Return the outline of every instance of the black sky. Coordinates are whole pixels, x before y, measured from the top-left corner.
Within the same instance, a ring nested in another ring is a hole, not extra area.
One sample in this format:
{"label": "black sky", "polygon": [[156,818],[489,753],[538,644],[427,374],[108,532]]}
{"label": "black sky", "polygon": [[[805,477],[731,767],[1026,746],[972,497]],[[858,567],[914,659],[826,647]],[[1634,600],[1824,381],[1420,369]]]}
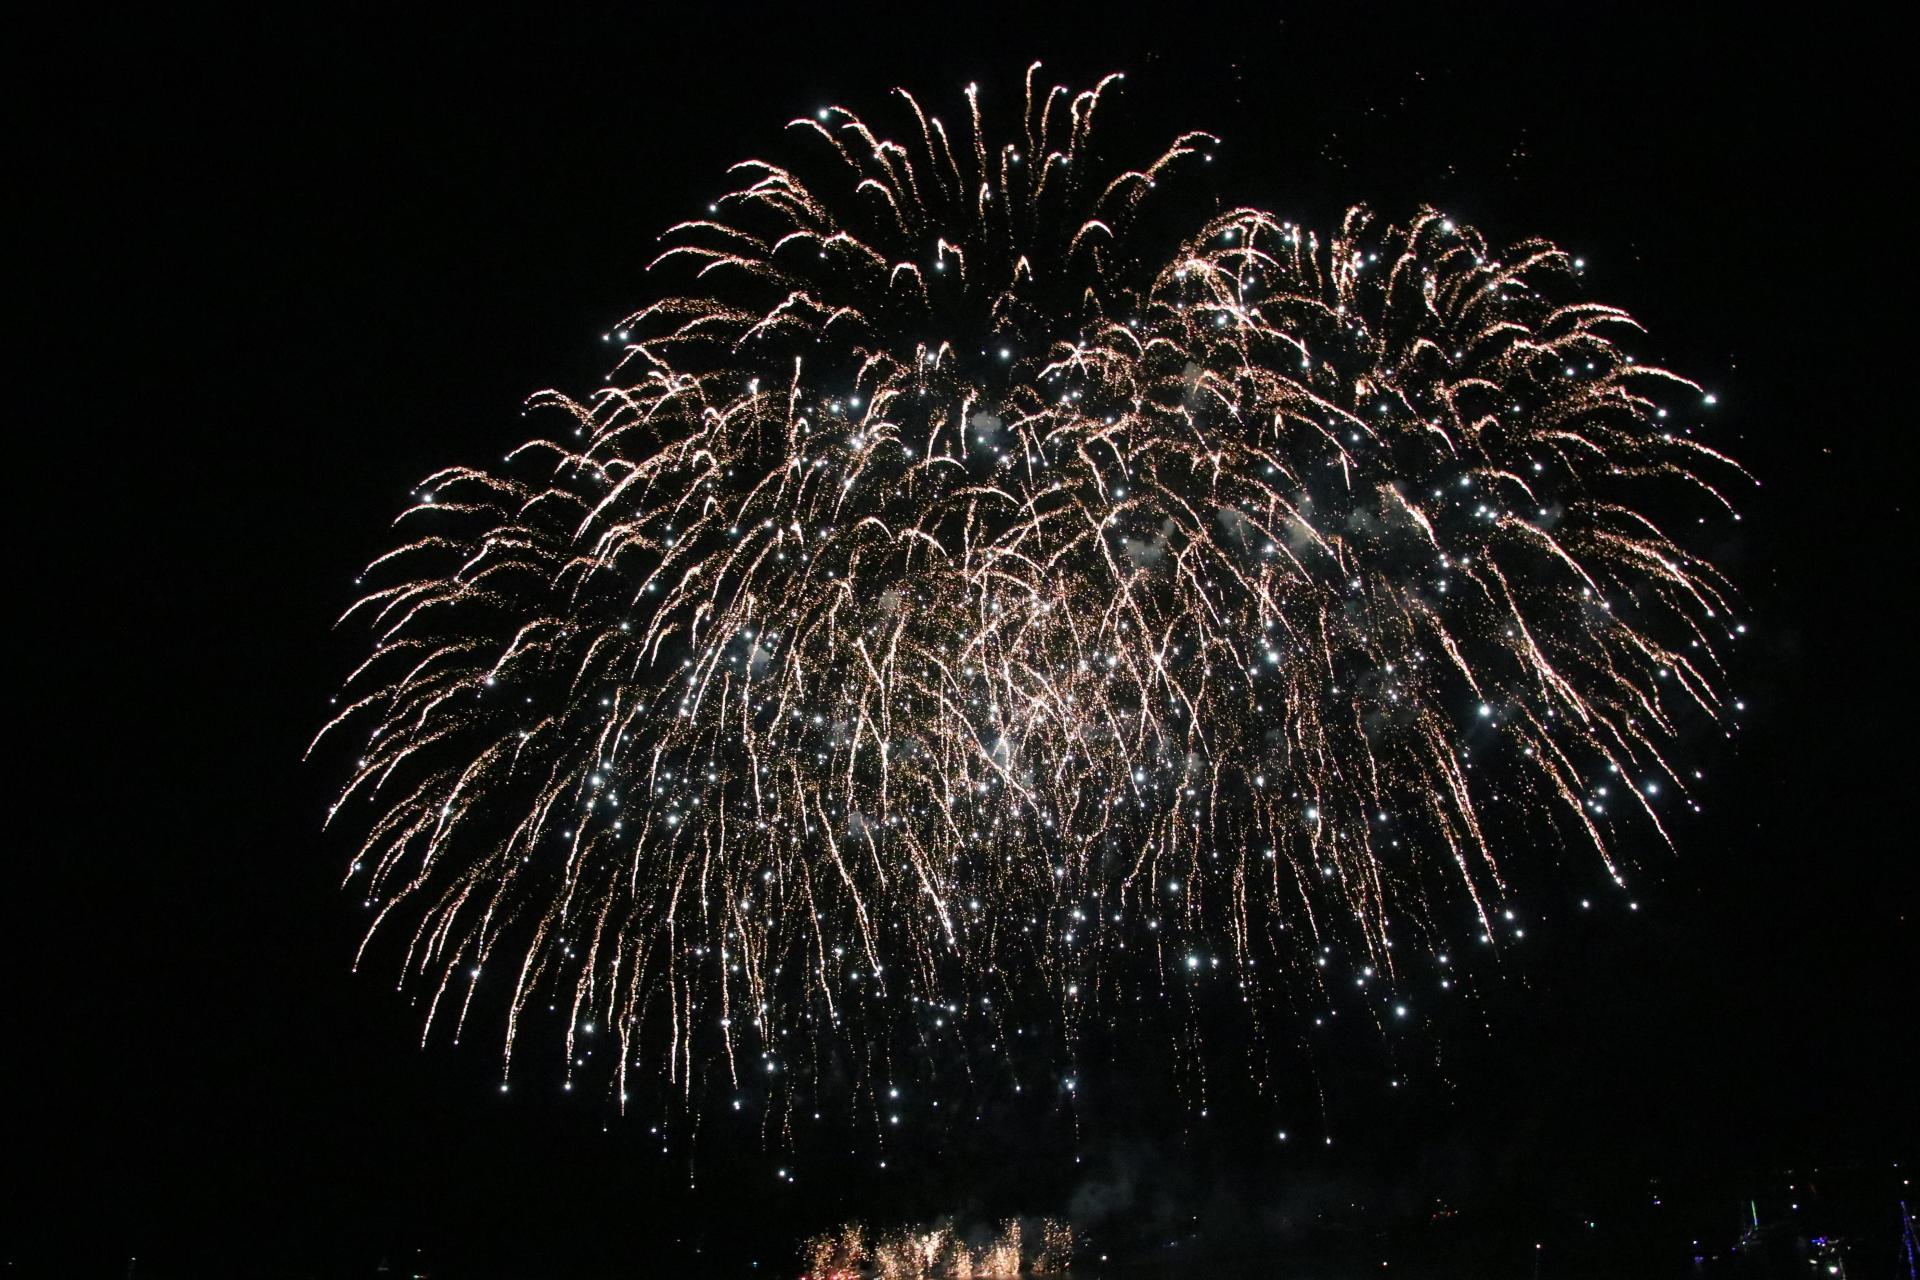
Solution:
{"label": "black sky", "polygon": [[858,1163],[778,1191],[758,1151],[705,1156],[698,1189],[591,1099],[498,1098],[491,1048],[417,1050],[417,1024],[384,975],[347,972],[358,920],[335,880],[344,851],[317,830],[334,775],[299,758],[356,643],[328,631],[413,481],[443,463],[491,458],[517,439],[525,394],[600,381],[603,329],[642,298],[654,234],[719,192],[723,169],[826,100],[873,111],[896,82],[951,110],[970,79],[1009,111],[1029,59],[1068,84],[1129,71],[1112,117],[1151,143],[1191,126],[1223,135],[1221,193],[1323,226],[1354,200],[1396,216],[1427,200],[1503,239],[1544,233],[1586,256],[1593,289],[1649,325],[1643,350],[1721,391],[1717,436],[1764,481],[1726,558],[1758,618],[1736,680],[1755,709],[1736,745],[1705,743],[1708,818],[1687,828],[1678,859],[1650,851],[1642,917],[1549,935],[1426,1095],[1368,1115],[1334,1090],[1353,1154],[1220,1156],[1184,1127],[1084,1148],[1154,1202],[1218,1200],[1223,1179],[1249,1204],[1331,1185],[1380,1198],[1494,1200],[1552,1215],[1655,1176],[1735,1180],[1814,1163],[1867,1165],[1913,1155],[1912,630],[1910,215],[1892,197],[1911,167],[1890,34],[1863,17],[1668,14],[1656,8],[1172,5],[1135,11],[797,10],[604,4],[556,16],[310,16],[71,12],[19,48],[25,149],[11,202],[29,216],[13,247],[26,276],[15,403],[14,682],[26,696],[16,723],[6,903],[6,1107],[0,1259],[21,1273],[162,1274],[350,1274],[378,1255],[422,1247],[446,1272],[610,1266],[659,1246],[775,1268],[795,1234],[866,1208],[929,1217],[970,1187],[980,1210],[1058,1208],[1092,1177],[1037,1139],[1010,1161],[958,1156],[882,1176]]}

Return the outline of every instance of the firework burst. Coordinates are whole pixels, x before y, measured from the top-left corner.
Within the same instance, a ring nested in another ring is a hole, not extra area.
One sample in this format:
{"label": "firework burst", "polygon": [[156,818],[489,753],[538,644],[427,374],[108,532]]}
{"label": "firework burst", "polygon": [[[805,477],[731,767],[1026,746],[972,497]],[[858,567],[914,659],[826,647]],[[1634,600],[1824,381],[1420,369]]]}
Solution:
{"label": "firework burst", "polygon": [[554,430],[489,468],[455,467],[427,478],[349,616],[370,622],[374,645],[327,730],[357,736],[361,754],[337,806],[366,815],[348,881],[364,887],[374,937],[396,932],[431,1029],[504,1005],[506,1072],[529,1019],[550,1018],[572,1078],[591,1063],[624,1102],[633,1078],[773,1100],[837,1092],[879,1103],[903,1046],[1007,1040],[1009,1010],[1046,1004],[1067,1036],[1087,1017],[1126,1020],[1140,993],[1226,976],[1255,1018],[1335,954],[1384,980],[1464,926],[1492,934],[1509,861],[1579,850],[1618,879],[1616,820],[1634,810],[1654,828],[1687,779],[1668,751],[1687,721],[1724,715],[1717,652],[1738,631],[1724,581],[1655,519],[1691,499],[1732,519],[1721,485],[1740,471],[1667,414],[1702,401],[1698,386],[1623,353],[1626,313],[1581,299],[1579,263],[1544,241],[1498,249],[1431,209],[1391,226],[1356,208],[1324,238],[1255,208],[1190,216],[1184,176],[1211,160],[1212,137],[1190,133],[1134,169],[1107,164],[1094,148],[1093,120],[1117,76],[1086,93],[1037,89],[1030,69],[1018,136],[994,142],[970,88],[965,126],[952,132],[905,93],[900,142],[837,106],[791,124],[800,161],[736,165],[737,189],[663,236],[657,299],[616,326],[620,361],[597,395],[534,398]]}
{"label": "firework burst", "polygon": [[1064,1274],[1071,1262],[1074,1245],[1073,1228],[1058,1219],[1040,1219],[1031,1233],[1019,1219],[1001,1223],[991,1241],[973,1246],[949,1221],[926,1229],[900,1229],[871,1240],[864,1224],[852,1223],[804,1241],[800,1249],[806,1268],[801,1280],[996,1280]]}

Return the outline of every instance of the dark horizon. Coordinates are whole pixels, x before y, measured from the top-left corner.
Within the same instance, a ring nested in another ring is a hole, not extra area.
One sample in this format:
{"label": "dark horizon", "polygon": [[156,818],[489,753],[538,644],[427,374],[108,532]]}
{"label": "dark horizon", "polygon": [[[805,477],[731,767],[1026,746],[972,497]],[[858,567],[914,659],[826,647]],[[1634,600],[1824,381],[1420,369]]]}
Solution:
{"label": "dark horizon", "polygon": [[[357,1275],[417,1248],[436,1274],[795,1274],[799,1238],[859,1215],[882,1224],[1069,1213],[1171,1233],[1192,1219],[1263,1241],[1340,1203],[1368,1205],[1360,1231],[1404,1242],[1442,1201],[1491,1239],[1576,1238],[1587,1215],[1643,1213],[1656,1180],[1703,1219],[1816,1166],[1881,1177],[1917,1153],[1911,1039],[1914,944],[1903,796],[1914,757],[1903,583],[1913,534],[1904,478],[1898,173],[1892,33],[1840,20],[1797,26],[1654,9],[1306,12],[1188,8],[1166,15],[860,19],[705,10],[665,18],[602,4],[559,18],[99,17],[36,47],[25,201],[39,226],[25,243],[53,304],[30,336],[25,422],[27,717],[7,955],[13,1000],[0,1269],[16,1275],[224,1275]],[[1147,1055],[1091,1065],[1104,1123],[1005,1123],[937,1149],[908,1142],[883,1171],[864,1149],[776,1179],[787,1158],[714,1124],[693,1155],[659,1156],[644,1116],[621,1119],[598,1089],[498,1092],[498,1039],[428,1045],[386,966],[348,971],[361,922],[338,882],[348,843],[320,832],[339,762],[300,760],[361,640],[329,629],[419,477],[518,442],[525,395],[600,382],[605,327],[643,299],[654,236],[713,197],[730,163],[771,146],[786,120],[836,101],[876,114],[896,83],[952,112],[969,80],[1010,103],[1029,60],[1064,84],[1129,73],[1108,119],[1152,144],[1192,127],[1223,136],[1217,192],[1322,227],[1359,201],[1396,220],[1431,202],[1502,242],[1544,235],[1586,256],[1590,289],[1647,326],[1637,348],[1719,393],[1713,432],[1759,480],[1737,538],[1712,546],[1757,620],[1731,680],[1752,711],[1734,738],[1689,744],[1706,813],[1676,825],[1677,853],[1636,848],[1638,911],[1584,917],[1550,904],[1536,939],[1407,1089],[1381,1101],[1378,1043],[1359,1036],[1287,1090],[1323,1098],[1333,1145],[1273,1142],[1266,1108],[1195,1121],[1154,1101],[1170,1070]]]}

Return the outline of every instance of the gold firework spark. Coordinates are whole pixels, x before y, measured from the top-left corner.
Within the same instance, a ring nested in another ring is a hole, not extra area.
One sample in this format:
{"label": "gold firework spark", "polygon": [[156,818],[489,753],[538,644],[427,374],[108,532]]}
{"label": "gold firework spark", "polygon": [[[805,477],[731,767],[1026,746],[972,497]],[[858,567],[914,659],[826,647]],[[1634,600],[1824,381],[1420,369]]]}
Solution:
{"label": "gold firework spark", "polygon": [[1070,1264],[1074,1246],[1073,1228],[1058,1219],[1041,1219],[1029,1235],[1017,1219],[1002,1223],[991,1240],[973,1246],[948,1223],[922,1230],[902,1229],[870,1241],[865,1225],[853,1222],[805,1241],[801,1248],[807,1269],[802,1280],[858,1280],[869,1276],[879,1280],[1015,1280],[1019,1277],[1063,1274]]}

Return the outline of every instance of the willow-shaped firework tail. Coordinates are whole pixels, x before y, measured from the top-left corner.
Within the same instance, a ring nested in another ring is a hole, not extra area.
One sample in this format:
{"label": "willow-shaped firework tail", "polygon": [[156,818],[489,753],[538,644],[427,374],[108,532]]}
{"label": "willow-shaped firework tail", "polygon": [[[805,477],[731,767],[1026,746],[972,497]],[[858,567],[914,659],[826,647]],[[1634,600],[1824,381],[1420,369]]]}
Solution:
{"label": "willow-shaped firework tail", "polygon": [[1716,650],[1738,631],[1722,577],[1664,533],[1651,511],[1683,490],[1734,519],[1716,478],[1741,472],[1665,416],[1700,388],[1621,352],[1625,313],[1579,299],[1579,265],[1544,241],[1499,250],[1431,209],[1396,227],[1354,208],[1326,240],[1254,208],[1186,218],[1183,173],[1210,161],[1214,138],[1186,133],[1145,167],[1104,171],[1091,137],[1104,92],[1037,91],[1030,69],[1019,138],[992,142],[970,87],[967,126],[952,134],[905,92],[906,141],[894,142],[839,106],[793,123],[804,160],[736,165],[739,188],[665,235],[657,273],[679,283],[618,325],[619,365],[597,395],[535,397],[564,428],[488,468],[454,467],[427,478],[349,617],[370,619],[374,643],[328,729],[362,734],[363,750],[339,803],[369,814],[348,880],[365,886],[373,937],[397,929],[432,1026],[464,1026],[483,992],[505,1004],[507,1071],[522,1023],[553,1006],[572,1075],[600,1043],[623,1101],[634,1074],[664,1074],[678,1089],[876,1090],[906,1037],[1005,1039],[1004,1010],[1043,999],[1064,1018],[1128,1018],[1128,991],[1230,976],[1255,1017],[1329,955],[1359,957],[1384,983],[1502,901],[1504,860],[1581,848],[1617,877],[1612,800],[1653,820],[1686,777],[1667,754],[1687,715],[1723,716]]}

